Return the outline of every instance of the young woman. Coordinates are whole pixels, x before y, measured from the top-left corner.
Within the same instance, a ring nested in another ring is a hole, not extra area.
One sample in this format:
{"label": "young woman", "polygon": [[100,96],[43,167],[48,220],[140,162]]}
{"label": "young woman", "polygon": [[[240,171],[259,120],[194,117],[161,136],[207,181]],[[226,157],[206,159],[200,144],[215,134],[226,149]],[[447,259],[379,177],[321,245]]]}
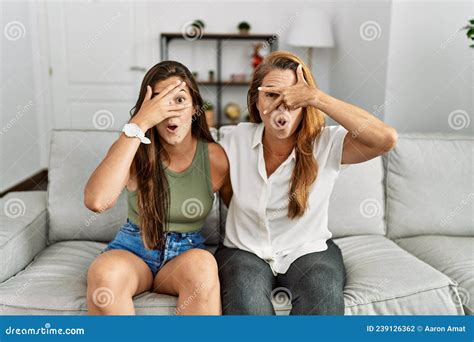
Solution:
{"label": "young woman", "polygon": [[[364,110],[334,98],[318,89],[310,71],[298,57],[288,52],[278,51],[269,55],[255,70],[248,94],[248,108],[252,123],[242,123],[221,142],[229,159],[231,181],[234,193],[228,210],[225,239],[215,255],[218,260],[223,314],[275,314],[270,298],[276,293],[286,292],[292,303],[291,314],[344,315],[343,289],[345,282],[345,270],[340,248],[331,240],[332,234],[328,229],[328,205],[333,186],[343,164],[362,163],[393,149],[397,139],[396,131]],[[343,126],[325,126],[325,113],[342,125]]]}
{"label": "young woman", "polygon": [[[204,249],[204,238],[200,231],[206,217],[212,207],[214,192],[219,191],[224,201],[229,200],[231,193],[227,158],[222,148],[214,142],[208,128],[202,108],[203,102],[192,74],[185,66],[177,62],[165,61],[154,66],[145,75],[131,119],[90,178],[85,188],[84,201],[87,207],[96,212],[101,212],[113,206],[125,186],[128,194],[128,218],[114,239],[90,266],[88,273],[87,301],[89,314],[135,314],[132,297],[148,290],[178,296],[177,314],[201,314],[212,315],[221,313],[220,291],[217,266],[213,255]],[[100,301],[101,296],[108,296],[107,305]]]}

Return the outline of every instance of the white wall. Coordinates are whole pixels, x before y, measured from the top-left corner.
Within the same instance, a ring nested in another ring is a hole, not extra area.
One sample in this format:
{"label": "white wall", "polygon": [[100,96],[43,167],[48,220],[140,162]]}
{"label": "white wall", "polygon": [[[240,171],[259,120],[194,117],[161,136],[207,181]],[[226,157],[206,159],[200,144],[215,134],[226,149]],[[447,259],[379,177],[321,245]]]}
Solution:
{"label": "white wall", "polygon": [[[35,136],[23,141],[23,145],[14,145],[7,153],[11,159],[4,158],[7,162],[22,155],[23,150],[30,150],[35,158],[26,157],[24,171],[18,172],[12,168],[3,168],[8,175],[2,178],[2,189],[32,174],[40,168],[47,165],[49,141],[49,128],[95,128],[92,119],[98,108],[114,114],[114,124],[107,129],[117,129],[129,118],[128,110],[133,106],[136,96],[130,96],[129,88],[137,89],[142,73],[131,74],[129,66],[136,65],[148,68],[160,60],[159,36],[161,32],[181,32],[185,24],[197,19],[205,20],[207,32],[237,32],[237,25],[242,19],[252,24],[252,33],[278,33],[280,40],[278,48],[291,51],[305,58],[308,50],[288,45],[287,38],[288,30],[301,13],[314,7],[325,10],[332,16],[336,47],[332,49],[315,49],[313,55],[313,72],[320,88],[335,96],[373,111],[373,106],[384,102],[385,71],[383,67],[373,70],[374,66],[386,61],[390,4],[388,0],[380,2],[326,1],[151,1],[135,3],[127,9],[127,4],[115,2],[48,3],[36,4],[36,19],[31,19],[31,6],[8,4],[24,15],[16,20],[35,26],[39,32],[36,38],[28,27],[24,38],[15,47],[24,46],[29,50],[23,53],[36,63],[28,63],[30,71],[21,77],[35,84],[29,95],[44,93],[43,104],[31,111],[30,129],[42,138],[39,145],[31,144],[40,137]],[[170,59],[179,60],[206,80],[209,69],[215,70],[215,46],[212,42],[198,41],[191,43],[175,41],[170,46]],[[250,59],[252,50],[248,43],[230,42],[224,44],[224,80],[232,72],[241,71],[251,75]],[[242,107],[242,116],[246,115],[246,87],[228,87],[223,94],[223,105],[230,101],[236,102]],[[361,24],[374,19],[381,25],[381,34],[371,41],[363,40],[359,31]],[[17,52],[9,47],[9,54],[2,58],[3,63],[10,71],[20,67],[21,61],[16,58]],[[11,130],[11,138],[6,144],[24,136],[21,124]],[[202,95],[215,103],[214,88],[201,86]],[[27,94],[18,95],[19,89],[9,87],[7,97],[19,99]],[[92,38],[94,42],[85,53],[81,47]],[[111,25],[109,19],[119,12],[121,16]],[[131,51],[130,57],[121,57],[120,50]],[[50,65],[54,71],[51,77],[44,72]],[[108,51],[117,51],[115,61]],[[102,64],[104,73],[95,69]],[[122,80],[115,84],[103,81]],[[82,77],[78,83],[76,75]]]}
{"label": "white wall", "polygon": [[[238,23],[245,20],[251,24],[251,33],[277,33],[279,37],[279,49],[291,51],[301,56],[306,62],[308,53],[306,49],[289,45],[287,39],[289,28],[298,18],[301,13],[315,6],[331,13],[333,5],[329,2],[319,1],[221,1],[217,2],[199,1],[165,1],[149,3],[149,12],[150,32],[157,32],[150,36],[149,44],[154,48],[148,64],[152,65],[160,60],[160,51],[157,39],[159,32],[181,32],[185,24],[201,18],[206,24],[205,32],[220,32],[237,33],[237,27]],[[173,41],[170,45],[169,59],[177,60],[185,64],[193,71],[197,71],[202,79],[207,80],[209,70],[216,70],[216,42],[198,40],[193,42],[179,41]],[[252,70],[250,64],[252,52],[252,48],[248,42],[231,41],[223,43],[223,79],[228,79],[231,73],[241,72],[247,74],[250,80]],[[330,88],[330,57],[331,51],[327,49],[317,49],[313,55],[313,69],[319,86],[327,92]],[[246,112],[246,87],[229,87],[224,90],[222,100],[223,105],[230,101],[238,103],[242,110],[242,117]],[[213,87],[200,86],[203,96],[215,103],[215,92]],[[263,52],[268,54],[268,49]]]}
{"label": "white wall", "polygon": [[419,131],[424,132],[446,132],[456,134],[473,134],[473,58],[474,49],[469,49],[469,42],[464,31],[459,33],[459,29],[467,24],[467,20],[474,14],[474,1],[454,1],[416,2],[394,1],[391,13],[391,29],[386,96],[387,105],[386,114],[386,121],[401,132]]}
{"label": "white wall", "polygon": [[[313,72],[320,88],[342,99],[353,102],[370,110],[374,105],[383,103],[385,78],[384,68],[379,65],[386,61],[390,2],[386,0],[378,3],[368,2],[356,3],[352,1],[327,2],[321,1],[276,1],[268,2],[248,1],[244,2],[168,1],[132,3],[100,2],[48,3],[48,28],[51,39],[50,47],[51,61],[54,72],[51,81],[53,92],[54,125],[58,128],[95,129],[93,117],[100,110],[105,110],[113,119],[113,123],[106,129],[119,129],[129,117],[128,111],[134,104],[137,89],[143,73],[129,71],[132,65],[147,68],[160,61],[159,36],[161,32],[182,32],[186,25],[198,18],[206,22],[206,32],[237,32],[237,24],[244,19],[252,24],[252,33],[276,33],[280,36],[279,48],[291,51],[306,59],[307,49],[291,46],[286,42],[290,26],[297,21],[302,13],[316,7],[324,10],[333,16],[333,26],[336,38],[336,49],[315,49],[313,57]],[[193,71],[199,71],[199,79],[207,79],[208,71],[216,69],[216,53],[215,42],[197,40],[193,42],[177,41],[171,42],[169,58],[181,61]],[[223,44],[223,79],[229,78],[231,72],[244,72],[250,79],[252,46],[247,42],[228,41]],[[238,103],[242,109],[242,117],[246,115],[246,87],[227,87],[223,93],[223,105],[231,101]],[[380,22],[382,33],[369,42],[360,35],[360,27],[371,19]],[[204,97],[216,103],[215,86],[200,86]],[[374,72],[371,68],[375,65],[379,66]]]}
{"label": "white wall", "polygon": [[[384,119],[384,103],[386,80],[386,72],[390,31],[390,16],[391,2],[386,0],[379,1],[338,1],[333,5],[332,12],[334,30],[336,38],[336,46],[331,52],[331,63],[329,71],[330,81],[330,94],[337,98],[361,107],[375,115],[380,119]],[[329,124],[334,124],[334,120],[329,120]]]}
{"label": "white wall", "polygon": [[[279,37],[279,49],[292,51],[306,59],[307,49],[289,45],[287,39],[289,28],[298,19],[300,14],[314,7],[326,10],[333,18],[333,26],[337,47],[330,49],[314,49],[313,58],[313,72],[320,88],[339,98],[352,102],[373,112],[375,108],[380,117],[383,118],[383,107],[389,32],[390,12],[390,0],[376,1],[338,1],[334,2],[322,1],[211,1],[166,1],[139,3],[135,5],[137,13],[146,13],[146,17],[137,17],[137,22],[144,22],[145,32],[137,41],[135,47],[141,57],[143,67],[149,67],[160,61],[159,32],[181,32],[186,25],[196,19],[202,19],[206,24],[206,32],[237,32],[237,24],[244,19],[252,25],[251,31],[255,33],[277,33]],[[193,71],[198,71],[200,79],[207,79],[209,70],[216,70],[216,51],[214,42],[198,40],[194,42],[174,41],[170,44],[169,58],[181,61]],[[227,79],[231,72],[241,72],[251,74],[250,60],[252,49],[248,42],[232,42],[223,43],[223,78]],[[236,102],[241,106],[244,117],[246,110],[246,87],[227,87],[223,94],[223,105],[230,101]],[[375,20],[380,29],[374,39],[364,40],[360,32],[361,26]],[[212,86],[200,86],[203,96],[215,103],[215,92]]]}
{"label": "white wall", "polygon": [[36,13],[33,13],[34,4],[29,4],[25,2],[2,2],[1,23],[2,34],[1,41],[1,71],[0,114],[1,118],[0,129],[0,191],[3,191],[34,174],[46,166],[45,154],[47,149],[46,145],[49,123],[44,120],[44,101],[47,96],[43,91],[42,87],[48,87],[42,80],[37,66],[42,57],[38,48],[39,41],[37,33]]}
{"label": "white wall", "polygon": [[[92,119],[98,108],[109,110],[116,118],[110,129],[118,129],[129,116],[128,110],[133,106],[142,73],[129,71],[132,64],[148,68],[160,60],[159,38],[160,32],[180,32],[185,24],[196,19],[205,20],[207,32],[236,32],[236,26],[242,19],[251,23],[253,33],[279,33],[280,48],[294,52],[306,59],[307,50],[288,45],[286,39],[289,28],[302,12],[316,6],[331,14],[336,46],[331,49],[314,49],[313,72],[320,88],[336,97],[366,109],[401,131],[443,131],[463,134],[472,132],[472,86],[472,52],[464,33],[456,32],[473,12],[472,2],[451,2],[351,1],[153,1],[126,3],[120,2],[40,3],[12,2],[2,3],[2,31],[10,21],[20,21],[23,26],[20,39],[10,40],[3,34],[1,44],[1,138],[0,192],[47,166],[50,129],[55,128],[95,128]],[[215,44],[203,41],[188,43],[175,41],[170,46],[170,59],[180,60],[205,79],[209,69],[215,70]],[[243,43],[230,42],[224,44],[224,78],[238,69],[250,74],[250,58],[252,50]],[[233,100],[240,104],[245,116],[246,88],[232,87],[224,91],[223,104]],[[213,87],[201,87],[204,97],[215,102]],[[471,123],[458,130],[451,128],[464,120]],[[86,52],[82,47],[92,40]],[[52,77],[47,73],[50,65],[53,71]],[[451,117],[453,124],[449,125],[448,116],[454,112]],[[104,72],[95,71],[100,65]],[[113,60],[115,54],[122,59]],[[118,13],[122,14],[111,23]]]}

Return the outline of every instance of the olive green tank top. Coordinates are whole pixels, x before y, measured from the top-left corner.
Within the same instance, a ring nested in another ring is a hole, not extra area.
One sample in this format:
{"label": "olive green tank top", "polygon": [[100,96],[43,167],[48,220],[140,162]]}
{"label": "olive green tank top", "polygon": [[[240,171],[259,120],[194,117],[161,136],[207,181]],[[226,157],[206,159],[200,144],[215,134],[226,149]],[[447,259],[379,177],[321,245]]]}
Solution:
{"label": "olive green tank top", "polygon": [[[198,140],[195,154],[191,165],[184,172],[175,172],[165,167],[165,173],[169,187],[169,217],[165,231],[188,232],[195,231],[202,228],[206,218],[212,208],[214,196],[212,189],[212,185],[208,147],[208,141]],[[128,219],[140,227],[137,200],[137,191],[127,191],[128,205]]]}

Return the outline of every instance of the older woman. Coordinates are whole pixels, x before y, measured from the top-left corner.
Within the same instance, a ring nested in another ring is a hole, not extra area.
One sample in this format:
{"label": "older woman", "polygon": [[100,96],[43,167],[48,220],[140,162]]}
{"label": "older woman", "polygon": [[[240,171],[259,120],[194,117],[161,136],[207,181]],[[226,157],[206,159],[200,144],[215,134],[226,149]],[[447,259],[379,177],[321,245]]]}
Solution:
{"label": "older woman", "polygon": [[[333,186],[343,164],[352,164],[364,162],[387,152],[396,145],[397,135],[395,130],[364,110],[332,97],[318,89],[310,71],[298,57],[288,52],[280,51],[268,55],[255,71],[248,94],[248,108],[252,123],[242,123],[222,141],[229,160],[231,181],[234,194],[228,210],[225,239],[215,255],[218,262],[223,314],[275,314],[271,300],[274,288],[283,288],[290,296],[292,304],[291,314],[344,315],[343,289],[345,282],[345,270],[340,248],[331,240],[332,234],[328,228],[328,205]],[[342,125],[325,127],[325,113]]]}

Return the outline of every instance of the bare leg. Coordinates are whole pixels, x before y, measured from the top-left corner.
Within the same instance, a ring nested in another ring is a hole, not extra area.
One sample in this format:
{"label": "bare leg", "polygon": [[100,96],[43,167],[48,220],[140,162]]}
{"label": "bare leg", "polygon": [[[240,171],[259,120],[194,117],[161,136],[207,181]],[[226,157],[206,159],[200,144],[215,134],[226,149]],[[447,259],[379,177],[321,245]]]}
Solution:
{"label": "bare leg", "polygon": [[220,290],[218,275],[218,270],[216,260],[212,254],[202,249],[195,248],[187,251],[174,258],[163,266],[154,279],[153,288],[155,292],[178,296],[178,302],[176,310],[176,314],[185,315],[221,315],[222,311],[221,307]]}
{"label": "bare leg", "polygon": [[92,315],[135,315],[135,310],[132,299],[134,295],[150,290],[153,280],[152,272],[147,265],[142,259],[130,252],[123,250],[110,250],[98,256],[89,267],[87,278],[87,297],[88,313]]}

